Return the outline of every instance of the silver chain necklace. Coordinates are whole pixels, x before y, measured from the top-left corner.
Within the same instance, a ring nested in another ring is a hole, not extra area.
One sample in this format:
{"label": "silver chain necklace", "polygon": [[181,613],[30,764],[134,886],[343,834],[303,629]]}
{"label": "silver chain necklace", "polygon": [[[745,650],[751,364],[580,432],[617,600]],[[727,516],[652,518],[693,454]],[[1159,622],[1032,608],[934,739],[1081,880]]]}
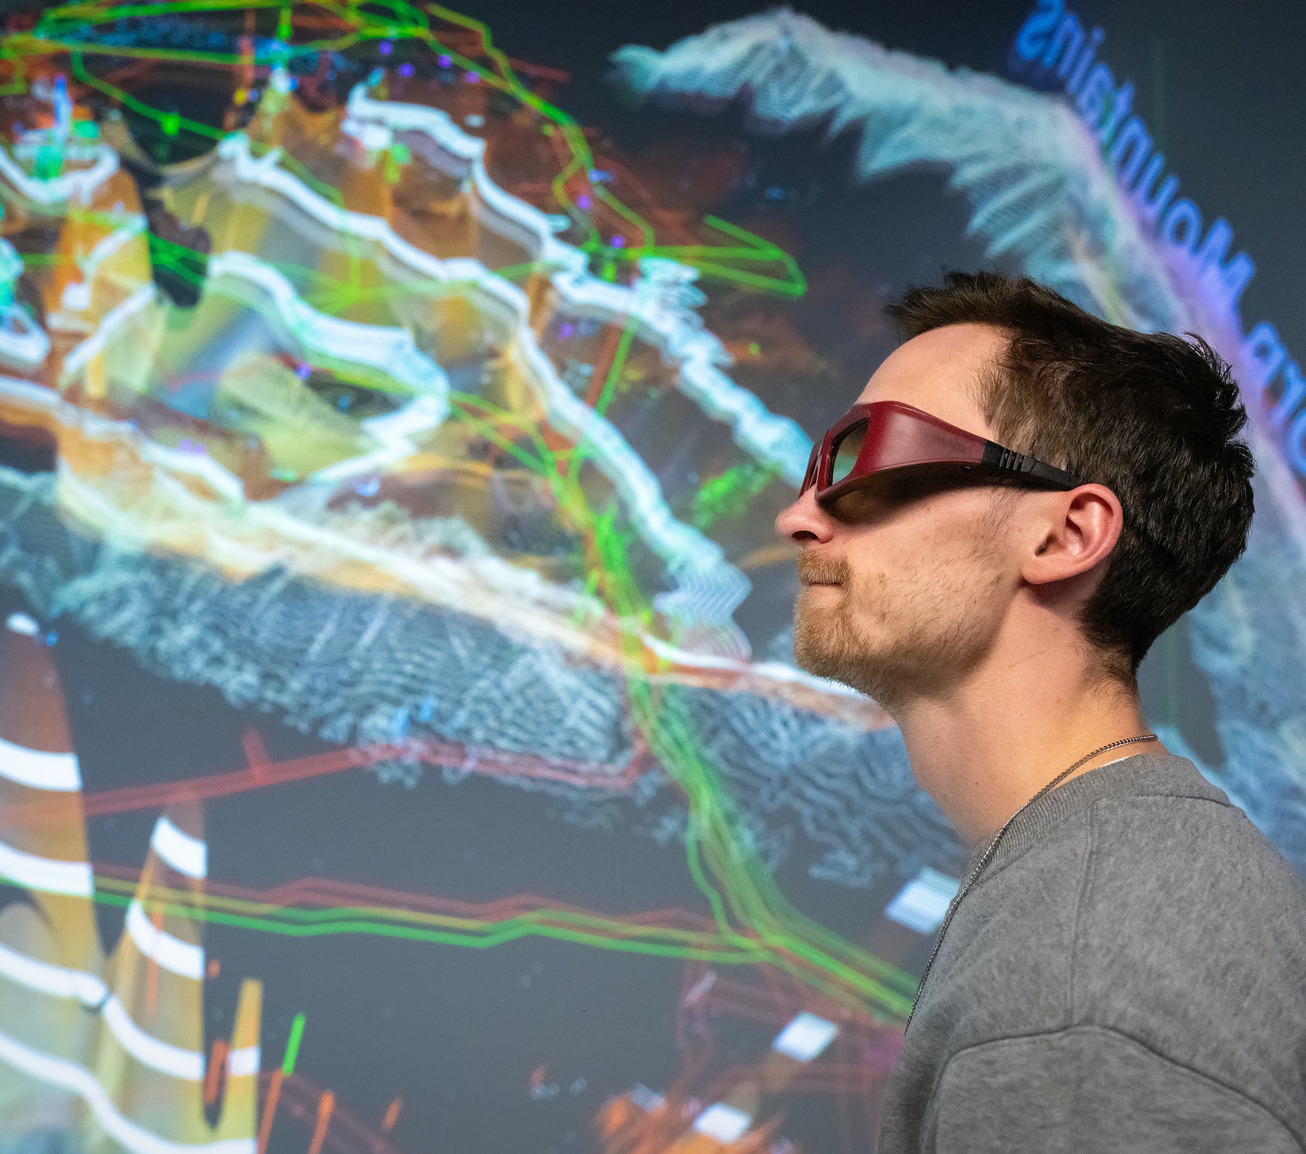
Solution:
{"label": "silver chain necklace", "polygon": [[991,859],[1003,835],[1019,815],[1063,781],[1069,774],[1100,754],[1115,748],[1137,742],[1158,740],[1157,735],[1149,733],[1105,744],[1079,759],[1042,788],[1013,814],[995,834],[966,881],[950,904],[919,983],[904,1030],[908,1029],[920,1001],[925,984],[938,953],[945,934],[960,903],[973,886]]}

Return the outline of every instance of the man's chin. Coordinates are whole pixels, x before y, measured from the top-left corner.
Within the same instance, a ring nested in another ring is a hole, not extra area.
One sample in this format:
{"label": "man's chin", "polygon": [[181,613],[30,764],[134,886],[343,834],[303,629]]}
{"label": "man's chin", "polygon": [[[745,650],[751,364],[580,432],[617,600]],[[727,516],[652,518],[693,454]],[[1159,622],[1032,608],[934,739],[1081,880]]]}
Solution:
{"label": "man's chin", "polygon": [[875,671],[865,659],[852,659],[846,654],[835,653],[813,646],[802,644],[796,635],[794,652],[796,666],[813,676],[842,684],[870,698],[888,710],[885,699],[894,697],[875,675]]}

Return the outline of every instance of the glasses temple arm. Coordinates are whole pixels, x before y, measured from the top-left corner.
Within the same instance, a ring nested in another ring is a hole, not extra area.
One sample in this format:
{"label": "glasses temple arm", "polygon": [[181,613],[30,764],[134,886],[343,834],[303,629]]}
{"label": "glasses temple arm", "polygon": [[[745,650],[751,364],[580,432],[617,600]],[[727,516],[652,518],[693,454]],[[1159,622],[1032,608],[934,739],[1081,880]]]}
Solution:
{"label": "glasses temple arm", "polygon": [[1084,482],[1075,475],[1030,456],[1019,454],[990,441],[986,441],[981,464],[998,472],[1013,473],[1065,489],[1076,488]]}

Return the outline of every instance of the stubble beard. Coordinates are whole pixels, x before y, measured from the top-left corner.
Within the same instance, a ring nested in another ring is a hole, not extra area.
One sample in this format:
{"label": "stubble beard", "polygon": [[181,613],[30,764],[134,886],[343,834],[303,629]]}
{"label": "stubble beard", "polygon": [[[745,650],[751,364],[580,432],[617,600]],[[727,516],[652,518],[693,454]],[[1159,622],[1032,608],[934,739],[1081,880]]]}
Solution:
{"label": "stubble beard", "polygon": [[[797,664],[810,673],[842,683],[868,696],[896,717],[915,700],[939,695],[974,671],[992,648],[1000,621],[991,596],[1002,579],[996,568],[917,565],[891,579],[883,571],[854,575],[846,561],[821,560],[804,554],[798,565],[803,582],[837,582],[841,594],[826,604],[813,604],[805,589],[795,604],[794,651]],[[988,550],[980,550],[975,559],[987,559]]]}

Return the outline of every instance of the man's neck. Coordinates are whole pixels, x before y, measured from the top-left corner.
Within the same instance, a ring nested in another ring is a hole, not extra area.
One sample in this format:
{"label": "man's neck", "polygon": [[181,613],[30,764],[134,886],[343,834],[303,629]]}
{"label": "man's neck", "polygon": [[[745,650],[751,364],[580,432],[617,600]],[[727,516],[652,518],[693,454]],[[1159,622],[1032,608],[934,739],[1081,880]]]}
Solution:
{"label": "man's neck", "polygon": [[[963,684],[938,697],[915,701],[897,715],[916,780],[931,795],[962,836],[974,845],[996,830],[1060,772],[1099,746],[1148,732],[1136,696],[1122,685],[1092,681],[1077,646],[1053,650],[1054,658],[1014,664],[995,656]],[[1071,778],[1132,753],[1165,752],[1158,741],[1113,748],[1084,763]]]}

